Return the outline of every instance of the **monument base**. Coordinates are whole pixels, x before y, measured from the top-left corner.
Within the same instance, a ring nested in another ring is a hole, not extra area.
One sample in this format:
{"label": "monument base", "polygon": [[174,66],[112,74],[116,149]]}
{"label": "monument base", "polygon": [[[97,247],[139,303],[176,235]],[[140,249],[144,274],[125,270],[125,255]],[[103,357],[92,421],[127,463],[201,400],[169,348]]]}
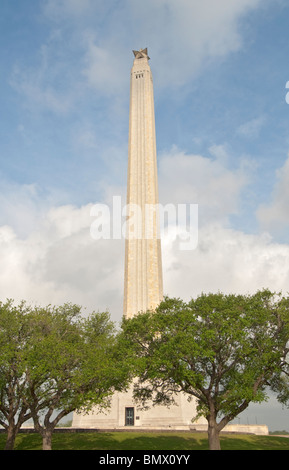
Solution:
{"label": "monument base", "polygon": [[[74,413],[73,418],[72,427],[79,428],[118,429],[127,429],[136,428],[150,430],[189,430],[192,425],[192,421],[196,414],[196,399],[189,401],[184,394],[178,393],[175,398],[176,404],[169,407],[163,405],[153,406],[146,410],[141,409],[139,405],[133,400],[132,389],[128,392],[114,394],[111,401],[111,408],[101,412],[97,408],[86,414],[82,414]],[[195,421],[194,425],[199,424],[205,425],[206,419]]]}
{"label": "monument base", "polygon": [[[112,398],[110,408],[101,412],[96,408],[87,414],[74,413],[73,416],[72,428],[79,429],[93,429],[109,431],[119,431],[123,430],[132,431],[180,431],[207,432],[208,424],[205,418],[194,419],[196,415],[196,399],[188,400],[185,394],[178,393],[175,398],[176,404],[169,407],[163,405],[153,406],[146,410],[142,410],[133,399],[132,388],[129,392],[121,393],[115,393]],[[229,424],[221,432],[263,435],[268,435],[269,431],[267,425],[251,425]]]}

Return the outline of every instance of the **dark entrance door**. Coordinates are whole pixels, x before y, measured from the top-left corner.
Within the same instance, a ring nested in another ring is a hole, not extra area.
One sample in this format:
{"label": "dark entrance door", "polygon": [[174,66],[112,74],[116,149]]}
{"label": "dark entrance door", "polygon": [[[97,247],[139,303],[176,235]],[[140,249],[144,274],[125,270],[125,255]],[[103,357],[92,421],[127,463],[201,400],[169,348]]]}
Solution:
{"label": "dark entrance door", "polygon": [[127,407],[129,408],[125,408],[125,425],[128,426],[134,426],[134,408],[132,407]]}

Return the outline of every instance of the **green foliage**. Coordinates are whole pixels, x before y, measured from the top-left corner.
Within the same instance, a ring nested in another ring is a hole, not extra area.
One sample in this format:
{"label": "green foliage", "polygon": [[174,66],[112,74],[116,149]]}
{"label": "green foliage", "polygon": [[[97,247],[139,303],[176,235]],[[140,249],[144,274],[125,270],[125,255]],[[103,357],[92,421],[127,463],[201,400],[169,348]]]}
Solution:
{"label": "green foliage", "polygon": [[126,347],[131,354],[139,380],[135,388],[135,395],[145,404],[148,399],[152,399],[155,403],[167,403],[172,400],[174,393],[183,392],[198,399],[198,412],[208,420],[209,427],[219,433],[224,426],[248,406],[250,402],[260,402],[266,399],[266,388],[270,382],[288,367],[286,360],[288,337],[288,302],[278,295],[265,290],[250,296],[215,294],[203,295],[186,303],[179,299],[166,298],[154,312],[146,312],[123,322],[123,328]]}
{"label": "green foliage", "polygon": [[[32,417],[36,428],[46,440],[48,448],[52,432],[60,420],[69,413],[75,410],[88,410],[93,406],[105,407],[109,405],[109,398],[115,390],[121,390],[126,384],[129,376],[127,367],[117,354],[117,336],[114,325],[107,312],[93,313],[87,317],[83,317],[79,305],[65,304],[58,307],[48,306],[44,308],[27,306],[24,302],[15,307],[11,300],[0,305],[0,423],[11,433],[9,448],[13,448],[15,437],[21,425],[26,420]],[[19,421],[15,422],[16,415]]]}
{"label": "green foliage", "polygon": [[0,425],[4,427],[7,432],[7,449],[13,448],[15,436],[22,424],[31,417],[26,400],[27,385],[25,360],[27,348],[27,344],[30,332],[26,319],[30,312],[30,308],[23,302],[17,307],[15,307],[12,300],[8,300],[4,303],[0,302]]}
{"label": "green foliage", "polygon": [[76,408],[87,407],[102,401],[108,394],[112,392],[115,384],[110,384],[111,375],[109,365],[114,369],[110,362],[115,355],[115,336],[114,325],[110,322],[108,313],[92,313],[89,318],[81,318],[79,306],[67,305],[57,308],[35,309],[30,319],[33,326],[33,337],[27,360],[29,367],[31,397],[37,400],[39,406],[40,402],[39,397],[49,405],[53,398],[53,406],[59,409],[67,408],[67,413]]}

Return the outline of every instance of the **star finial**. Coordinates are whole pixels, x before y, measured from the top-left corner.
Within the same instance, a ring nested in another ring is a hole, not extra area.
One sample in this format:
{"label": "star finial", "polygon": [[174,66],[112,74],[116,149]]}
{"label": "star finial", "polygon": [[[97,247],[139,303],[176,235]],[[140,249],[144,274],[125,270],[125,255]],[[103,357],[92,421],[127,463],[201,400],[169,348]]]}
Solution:
{"label": "star finial", "polygon": [[138,51],[133,50],[134,55],[136,59],[147,58],[149,61],[150,57],[148,56],[148,52],[146,47],[145,49],[141,49]]}

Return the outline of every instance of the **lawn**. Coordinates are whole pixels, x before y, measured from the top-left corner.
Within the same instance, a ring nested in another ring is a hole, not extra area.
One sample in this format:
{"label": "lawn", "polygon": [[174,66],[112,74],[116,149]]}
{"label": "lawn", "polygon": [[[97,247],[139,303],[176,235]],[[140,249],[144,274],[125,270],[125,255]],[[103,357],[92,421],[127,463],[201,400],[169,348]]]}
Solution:
{"label": "lawn", "polygon": [[[107,451],[118,450],[162,451],[167,450],[185,450],[189,451],[196,450],[208,450],[208,441],[205,433],[183,433],[173,432],[168,433],[162,432],[158,433],[118,432],[112,432],[100,433],[96,432],[76,433],[63,433],[59,432],[54,434],[53,439],[53,450],[103,450]],[[224,434],[221,438],[221,444],[222,450],[289,450],[289,438],[285,437],[269,436],[239,435],[230,435]],[[40,436],[36,434],[18,434],[16,441],[15,450],[41,450],[42,444]],[[0,448],[3,450],[6,438],[5,434],[0,434]]]}

